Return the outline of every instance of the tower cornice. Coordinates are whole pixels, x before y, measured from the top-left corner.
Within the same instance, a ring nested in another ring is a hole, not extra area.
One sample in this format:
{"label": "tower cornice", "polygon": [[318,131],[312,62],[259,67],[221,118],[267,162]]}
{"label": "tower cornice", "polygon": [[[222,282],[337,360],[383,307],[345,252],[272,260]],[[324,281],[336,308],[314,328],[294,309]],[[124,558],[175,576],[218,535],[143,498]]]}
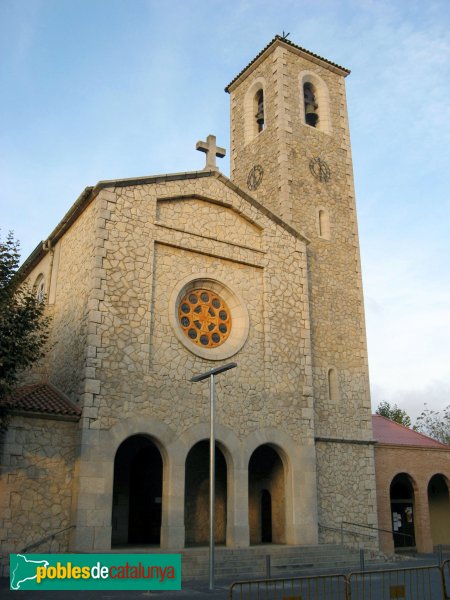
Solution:
{"label": "tower cornice", "polygon": [[297,45],[283,37],[276,35],[269,43],[225,88],[226,92],[231,93],[240,82],[244,79],[267,58],[267,56],[280,46],[300,56],[307,58],[309,61],[314,62],[335,73],[345,77],[350,74],[350,70],[326,59],[308,50]]}

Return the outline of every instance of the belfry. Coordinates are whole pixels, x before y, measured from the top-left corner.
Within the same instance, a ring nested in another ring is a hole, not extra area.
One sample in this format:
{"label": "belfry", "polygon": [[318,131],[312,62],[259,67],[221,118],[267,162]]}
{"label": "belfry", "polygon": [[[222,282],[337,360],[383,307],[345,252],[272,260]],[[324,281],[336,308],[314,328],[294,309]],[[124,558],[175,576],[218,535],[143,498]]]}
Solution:
{"label": "belfry", "polygon": [[226,87],[231,107],[231,178],[222,175],[215,161],[226,153],[211,135],[196,147],[207,154],[205,170],[104,181],[86,188],[46,241],[23,264],[21,275],[43,292],[52,318],[51,341],[46,358],[26,376],[22,395],[15,404],[6,444],[8,477],[0,482],[8,512],[4,527],[10,552],[56,531],[54,552],[106,552],[116,547],[151,546],[174,550],[208,543],[208,398],[206,386],[190,383],[191,376],[232,360],[239,366],[217,382],[216,445],[216,541],[226,546],[243,548],[260,544],[310,545],[337,542],[335,530],[343,520],[377,527],[374,455],[359,247],[345,91],[346,69],[277,35]]}

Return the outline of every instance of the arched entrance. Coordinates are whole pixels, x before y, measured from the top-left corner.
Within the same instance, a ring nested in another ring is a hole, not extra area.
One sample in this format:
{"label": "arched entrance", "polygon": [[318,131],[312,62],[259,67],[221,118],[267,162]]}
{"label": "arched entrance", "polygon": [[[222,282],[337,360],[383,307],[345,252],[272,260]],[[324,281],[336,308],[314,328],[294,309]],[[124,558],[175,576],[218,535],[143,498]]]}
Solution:
{"label": "arched entrance", "polygon": [[441,544],[446,545],[450,544],[450,506],[449,491],[447,483],[444,477],[440,474],[436,474],[431,479],[428,485],[428,495],[432,541],[434,546]]}
{"label": "arched entrance", "polygon": [[112,545],[133,544],[137,545],[144,544],[160,545],[160,537],[162,506],[162,486],[163,464],[160,452],[154,443],[147,437],[143,435],[134,435],[123,442],[119,447],[116,453],[114,467],[113,501],[112,518]]}
{"label": "arched entrance", "polygon": [[392,524],[394,543],[395,548],[408,548],[415,547],[415,530],[414,526],[415,514],[414,489],[410,478],[407,474],[403,473],[395,476],[390,485],[390,496]]}
{"label": "arched entrance", "polygon": [[[209,470],[210,466],[209,449],[209,440],[203,440],[194,445],[187,455],[185,469],[185,546],[207,545],[209,541]],[[215,449],[215,542],[219,544],[226,544],[227,504],[227,467],[225,458],[217,443]]]}
{"label": "arched entrance", "polygon": [[248,469],[249,485],[249,516],[250,544],[269,543],[285,543],[285,479],[283,463],[277,451],[272,447],[266,444],[257,448],[251,456]]}

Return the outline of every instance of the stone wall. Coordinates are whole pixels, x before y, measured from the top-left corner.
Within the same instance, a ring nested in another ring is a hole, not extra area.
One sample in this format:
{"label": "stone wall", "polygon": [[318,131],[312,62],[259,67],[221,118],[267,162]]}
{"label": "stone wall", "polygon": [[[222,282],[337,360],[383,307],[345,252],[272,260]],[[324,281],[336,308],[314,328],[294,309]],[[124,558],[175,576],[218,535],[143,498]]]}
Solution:
{"label": "stone wall", "polygon": [[[236,360],[238,367],[217,379],[217,425],[223,436],[220,441],[227,463],[227,515],[222,518],[229,542],[248,544],[248,464],[252,452],[264,442],[276,448],[286,468],[284,506],[286,542],[313,543],[317,538],[317,499],[321,521],[329,524],[343,519],[376,525],[373,447],[364,443],[372,438],[366,342],[349,137],[343,73],[280,44],[264,58],[255,63],[231,94],[232,182],[215,171],[100,183],[93,191],[88,205],[55,246],[50,288],[53,314],[53,345],[46,360],[50,381],[83,406],[81,425],[82,456],[75,488],[76,549],[106,549],[110,546],[114,455],[120,444],[131,435],[147,435],[164,457],[161,540],[165,547],[184,544],[185,459],[192,446],[208,437],[209,399],[206,385],[189,382],[191,377],[227,360]],[[234,324],[229,340],[212,351],[194,347],[179,329],[177,307],[179,296],[198,280],[226,294]],[[305,73],[320,84],[324,128],[305,125],[301,83]],[[253,115],[248,96],[259,82],[264,86],[265,129],[249,140],[245,120]],[[260,186],[246,194],[249,170],[258,163],[265,172]],[[329,177],[314,176],[313,159],[326,162]],[[327,383],[330,368],[336,374],[333,392]],[[316,487],[315,436],[317,443],[319,481]]]}
{"label": "stone wall", "polygon": [[[340,529],[342,520],[350,523],[377,527],[377,504],[373,452],[373,445],[329,442],[318,442],[316,446],[318,494],[318,509],[320,532],[320,541],[324,543],[340,543],[340,533],[330,528]],[[356,532],[362,535],[351,535],[345,534],[344,543],[375,549],[378,545],[378,534],[374,532],[374,539],[369,539],[365,536],[372,533],[365,529],[346,524],[343,529]]]}
{"label": "stone wall", "polygon": [[[3,555],[20,552],[25,546],[34,543],[51,534],[67,528],[71,525],[71,510],[72,488],[78,439],[77,423],[73,422],[18,416],[12,416],[9,428],[0,439],[0,462],[1,466],[0,485],[0,544]],[[68,531],[41,546],[34,552],[64,552],[68,550]]]}
{"label": "stone wall", "polygon": [[[293,485],[291,493],[297,497],[286,504],[286,524],[298,523],[286,533],[288,540],[315,540],[314,412],[313,407],[305,240],[252,200],[245,197],[223,176],[212,173],[173,176],[133,183],[128,182],[102,190],[96,199],[105,215],[98,254],[102,259],[96,291],[97,302],[90,312],[90,392],[85,394],[82,441],[85,450],[78,485],[78,548],[105,547],[110,543],[111,499],[111,466],[115,450],[102,445],[111,431],[139,419],[140,430],[129,427],[118,442],[135,433],[149,435],[165,457],[163,501],[163,543],[177,530],[177,543],[182,543],[183,511],[166,513],[167,504],[175,495],[170,473],[174,463],[184,481],[184,456],[173,447],[173,439],[189,438],[192,445],[208,436],[198,433],[209,420],[209,396],[206,385],[190,383],[189,378],[227,360],[236,360],[238,368],[217,379],[217,424],[238,437],[240,448],[229,448],[227,439],[221,439],[230,466],[244,460],[243,447],[253,439],[275,443],[282,437],[282,448],[296,473],[300,473],[302,499],[297,498],[301,487]],[[180,337],[176,304],[177,294],[187,282],[202,280],[227,290],[238,339],[225,356],[220,346],[213,352],[199,352]],[[239,504],[246,501],[248,484],[242,471],[227,475],[240,491],[233,494],[227,513],[227,542],[239,535],[248,535],[248,518],[240,521],[229,515],[244,513]],[[311,506],[304,527],[295,515],[306,512],[305,506]],[[287,450],[286,437],[296,450]],[[183,489],[176,505],[185,499]],[[207,222],[202,229],[200,217]]]}
{"label": "stone wall", "polygon": [[[368,368],[358,235],[354,194],[351,151],[345,94],[344,73],[280,44],[263,60],[257,61],[231,93],[232,179],[243,188],[247,190],[247,175],[254,164],[260,164],[265,172],[260,186],[249,193],[308,237],[308,262],[312,357],[316,435],[370,440],[372,436]],[[266,117],[264,130],[249,143],[245,143],[246,95],[258,79],[265,82],[264,92]],[[305,124],[302,82],[305,76],[312,78],[323,90],[319,107],[320,118],[317,128]],[[327,373],[330,368],[336,369],[339,392],[331,402],[327,382]],[[312,167],[313,160],[325,161],[328,172],[325,177],[315,178]],[[327,231],[321,233],[319,225],[319,210],[326,215]]]}
{"label": "stone wall", "polygon": [[24,375],[23,381],[29,383],[37,381],[48,380],[64,393],[73,401],[78,403],[84,388],[87,339],[89,332],[88,318],[91,287],[95,282],[95,269],[94,250],[96,241],[97,213],[97,204],[90,204],[58,242],[49,249],[40,262],[26,278],[31,285],[40,273],[44,274],[46,280],[47,302],[47,312],[52,319],[46,357]]}
{"label": "stone wall", "polygon": [[[178,282],[189,278],[206,277],[223,283],[239,296],[249,315],[248,337],[233,357],[239,368],[218,382],[219,392],[229,399],[226,408],[218,404],[218,421],[243,435],[269,425],[283,428],[295,439],[312,441],[313,420],[309,350],[309,313],[304,244],[263,215],[214,177],[199,181],[187,179],[166,184],[122,187],[102,192],[111,216],[105,223],[105,237],[101,287],[103,299],[98,302],[97,347],[92,349],[96,357],[95,378],[92,382],[99,390],[92,395],[92,408],[87,412],[90,428],[108,429],[121,419],[138,414],[159,418],[179,433],[208,419],[208,400],[200,386],[188,383],[191,376],[208,368],[212,363],[194,354],[174,336],[174,320],[171,315],[176,309],[171,303],[171,295]],[[201,235],[195,214],[188,220],[185,216],[192,210],[201,215],[204,206],[208,224]],[[228,234],[229,230],[242,234],[234,240]],[[202,201],[194,198],[201,193]]]}

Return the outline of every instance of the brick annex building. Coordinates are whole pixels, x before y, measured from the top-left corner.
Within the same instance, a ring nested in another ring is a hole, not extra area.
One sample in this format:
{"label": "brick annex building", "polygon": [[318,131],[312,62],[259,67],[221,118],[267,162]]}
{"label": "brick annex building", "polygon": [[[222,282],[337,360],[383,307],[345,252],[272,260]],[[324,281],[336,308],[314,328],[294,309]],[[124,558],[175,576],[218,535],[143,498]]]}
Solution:
{"label": "brick annex building", "polygon": [[104,181],[85,189],[66,216],[23,265],[22,274],[45,297],[52,320],[50,350],[44,362],[32,372],[15,398],[11,425],[2,443],[1,504],[1,547],[11,553],[51,533],[71,527],[55,539],[59,551],[108,551],[112,546],[152,544],[170,550],[208,542],[208,469],[209,401],[207,384],[190,383],[191,376],[233,360],[239,365],[217,379],[216,534],[218,542],[235,548],[261,543],[304,545],[331,542],[341,521],[378,526],[375,466],[359,249],[344,80],[350,71],[276,36],[226,87],[231,99],[231,179],[219,173],[214,158],[224,152],[208,137],[206,169],[196,172]]}
{"label": "brick annex building", "polygon": [[[441,545],[450,547],[450,508],[449,493],[450,471],[450,447],[431,438],[378,415],[373,415],[373,430],[375,442],[375,465],[377,486],[378,509],[380,533],[380,549],[387,553],[413,547],[422,552],[432,552],[434,547]],[[389,529],[393,533],[385,533]]]}

